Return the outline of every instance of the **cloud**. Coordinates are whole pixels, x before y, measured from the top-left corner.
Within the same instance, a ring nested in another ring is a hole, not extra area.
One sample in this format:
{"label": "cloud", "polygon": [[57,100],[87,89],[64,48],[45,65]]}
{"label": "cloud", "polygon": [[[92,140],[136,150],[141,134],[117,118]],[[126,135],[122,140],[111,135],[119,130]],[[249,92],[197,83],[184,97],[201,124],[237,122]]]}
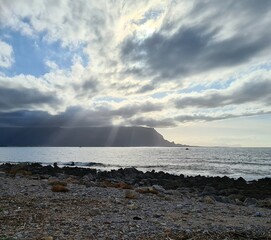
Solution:
{"label": "cloud", "polygon": [[0,111],[9,111],[23,109],[29,109],[44,108],[45,106],[49,106],[56,107],[61,103],[60,99],[57,98],[53,92],[49,92],[45,93],[33,88],[17,88],[19,89],[2,86],[0,84]]}
{"label": "cloud", "polygon": [[171,118],[160,119],[146,118],[134,118],[136,119],[129,120],[129,124],[132,125],[138,125],[150,127],[157,128],[173,127],[177,126],[175,121]]}
{"label": "cloud", "polygon": [[[126,104],[118,108],[114,108],[111,106],[98,106],[94,109],[88,109],[77,106],[68,107],[65,111],[54,114],[51,114],[46,111],[28,110],[17,110],[12,111],[13,106],[9,105],[4,105],[0,100],[0,125],[3,126],[67,126],[71,127],[88,126],[107,126],[112,125],[115,119],[120,119],[123,124],[126,125],[130,123],[126,119],[142,114],[161,110],[161,107],[152,103],[138,104],[130,105],[132,104]],[[13,103],[18,109],[31,109],[31,107],[38,106],[41,104],[51,104],[59,100],[48,98],[45,96],[28,96],[25,102],[22,102],[19,108],[17,102]],[[21,100],[21,96],[25,96],[26,92],[22,94],[15,91],[13,93],[19,95],[18,101]],[[7,92],[9,96],[13,96],[11,92]]]}
{"label": "cloud", "polygon": [[180,115],[174,118],[177,122],[183,123],[190,122],[206,122],[222,120],[235,118],[246,117],[254,116],[259,115],[266,115],[271,113],[271,111],[265,111],[267,112],[262,111],[258,111],[258,112],[247,113],[235,114],[226,114],[214,115],[202,114],[184,115]]}
{"label": "cloud", "polygon": [[33,111],[25,110],[9,112],[0,112],[0,126],[17,127],[60,127],[62,126],[69,127],[98,126],[108,126],[113,124],[109,116],[103,116],[103,113],[99,114],[95,111],[85,110],[79,107],[69,107],[65,112],[61,112],[55,115],[51,114],[46,111]]}
{"label": "cloud", "polygon": [[11,67],[11,66],[14,62],[13,50],[12,46],[11,46],[5,42],[4,42],[0,40],[0,68],[7,68]]}
{"label": "cloud", "polygon": [[169,36],[161,32],[157,32],[144,40],[140,40],[133,36],[128,37],[122,44],[121,53],[122,62],[129,62],[133,64],[140,64],[143,66],[135,72],[132,68],[133,73],[142,75],[142,70],[146,74],[153,77],[157,80],[165,81],[180,78],[221,68],[228,68],[240,64],[249,62],[254,57],[261,54],[264,50],[270,52],[271,49],[270,44],[271,37],[269,33],[265,33],[261,34],[257,37],[248,38],[246,34],[239,34],[226,39],[217,39],[220,29],[213,29],[209,26],[203,25],[198,25],[194,26],[181,26],[173,35]]}
{"label": "cloud", "polygon": [[[10,119],[10,124],[20,125],[77,126],[95,126],[115,124],[169,127],[189,121],[210,121],[252,114],[264,114],[270,110],[270,73],[271,33],[267,30],[271,24],[271,20],[268,14],[271,4],[270,0],[224,1],[211,0],[197,1],[160,1],[154,0],[146,2],[134,1],[62,1],[18,1],[2,0],[0,7],[0,110],[5,119]],[[36,67],[34,55],[35,51],[27,51],[34,48],[45,71],[35,75]],[[23,46],[28,54],[23,56],[19,49]],[[23,38],[28,42],[28,47],[21,41]],[[8,33],[10,37],[4,37],[3,33]],[[24,61],[30,69],[25,68]]]}
{"label": "cloud", "polygon": [[80,83],[75,83],[72,85],[74,90],[76,93],[76,97],[83,98],[91,98],[98,92],[98,88],[99,82],[96,78],[92,77],[91,77],[86,80],[84,80]]}
{"label": "cloud", "polygon": [[180,99],[175,100],[175,106],[182,109],[190,107],[203,108],[212,108],[223,107],[229,105],[236,105],[250,103],[254,102],[263,103],[263,105],[270,106],[270,101],[268,101],[271,96],[271,80],[270,75],[265,77],[261,76],[255,79],[254,77],[249,81],[245,81],[241,84],[234,84],[226,90],[208,90],[203,93],[197,94],[188,94],[188,96],[180,97]]}
{"label": "cloud", "polygon": [[141,102],[133,104],[128,104],[121,107],[117,109],[113,110],[112,109],[112,114],[116,116],[120,116],[124,118],[129,118],[135,115],[142,113],[148,113],[153,112],[160,111],[164,108],[158,104],[153,103],[143,101],[145,102]]}

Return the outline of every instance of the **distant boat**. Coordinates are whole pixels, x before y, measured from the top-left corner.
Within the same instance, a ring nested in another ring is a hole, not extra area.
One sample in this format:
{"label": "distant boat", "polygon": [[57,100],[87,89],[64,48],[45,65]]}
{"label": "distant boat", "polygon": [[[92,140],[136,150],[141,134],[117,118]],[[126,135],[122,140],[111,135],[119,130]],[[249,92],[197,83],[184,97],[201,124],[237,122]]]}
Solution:
{"label": "distant boat", "polygon": [[189,150],[189,148],[187,148],[184,150]]}

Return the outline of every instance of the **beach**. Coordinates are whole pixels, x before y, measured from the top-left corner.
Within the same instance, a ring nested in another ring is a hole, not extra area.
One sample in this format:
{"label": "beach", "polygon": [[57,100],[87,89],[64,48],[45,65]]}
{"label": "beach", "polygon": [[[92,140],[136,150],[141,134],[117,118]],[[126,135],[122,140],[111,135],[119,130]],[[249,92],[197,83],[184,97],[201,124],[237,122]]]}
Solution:
{"label": "beach", "polygon": [[169,174],[152,172],[143,173],[135,169],[123,169],[106,172],[97,172],[93,169],[75,168],[70,167],[62,168],[37,164],[2,164],[0,170],[0,239],[41,239],[45,240],[60,239],[271,239],[271,210],[270,179],[263,179],[248,183],[242,179],[195,177],[174,176]]}

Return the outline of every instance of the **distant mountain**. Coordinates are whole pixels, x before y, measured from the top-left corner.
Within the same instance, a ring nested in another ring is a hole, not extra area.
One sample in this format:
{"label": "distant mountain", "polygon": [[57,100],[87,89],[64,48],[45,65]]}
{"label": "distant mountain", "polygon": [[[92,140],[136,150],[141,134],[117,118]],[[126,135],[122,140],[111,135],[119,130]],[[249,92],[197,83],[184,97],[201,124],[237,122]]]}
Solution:
{"label": "distant mountain", "polygon": [[55,146],[76,147],[80,146],[85,147],[101,147],[112,146],[116,147],[145,146],[154,146],[171,147],[186,146],[165,140],[162,135],[152,128],[140,127],[113,127],[79,127],[75,128],[53,127],[22,127],[0,128],[0,146]]}

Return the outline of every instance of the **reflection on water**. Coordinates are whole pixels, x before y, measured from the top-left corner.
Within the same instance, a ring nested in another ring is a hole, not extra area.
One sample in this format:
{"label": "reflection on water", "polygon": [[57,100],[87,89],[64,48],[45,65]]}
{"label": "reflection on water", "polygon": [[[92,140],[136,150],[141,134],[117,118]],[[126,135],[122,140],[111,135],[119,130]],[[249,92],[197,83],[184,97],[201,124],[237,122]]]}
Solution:
{"label": "reflection on water", "polygon": [[183,148],[137,147],[125,148],[92,148],[62,147],[55,148],[53,147],[38,147],[34,148],[28,147],[21,148],[14,147],[10,148],[0,148],[0,162],[38,162],[46,164],[57,162],[61,165],[65,165],[73,162],[79,166],[96,168],[102,170],[116,169],[122,167],[135,167],[143,171],[155,170],[158,171],[164,171],[175,174],[196,175],[223,176],[225,175],[236,178],[241,176],[248,180],[266,177],[271,177],[271,148],[207,148],[199,147],[189,148],[188,151]]}

